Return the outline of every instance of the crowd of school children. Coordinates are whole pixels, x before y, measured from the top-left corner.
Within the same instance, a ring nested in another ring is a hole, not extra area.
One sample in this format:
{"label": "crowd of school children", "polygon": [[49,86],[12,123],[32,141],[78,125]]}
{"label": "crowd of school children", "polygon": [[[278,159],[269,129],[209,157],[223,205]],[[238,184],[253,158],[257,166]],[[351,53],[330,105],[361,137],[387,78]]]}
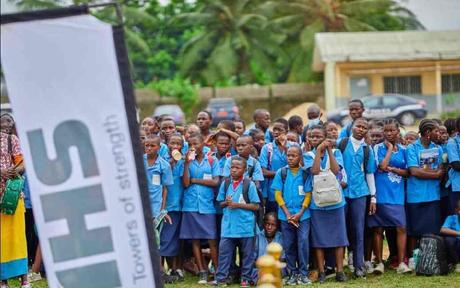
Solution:
{"label": "crowd of school children", "polygon": [[[300,116],[271,120],[268,110],[258,108],[253,115],[255,126],[247,129],[243,120],[222,120],[215,129],[211,129],[212,117],[207,111],[198,112],[195,123],[183,127],[176,125],[172,117],[164,115],[155,119],[148,117],[141,122],[139,130],[152,213],[157,231],[163,278],[167,284],[185,280],[185,270],[199,276],[198,283],[222,286],[239,282],[242,288],[257,283],[256,259],[265,253],[266,247],[271,242],[281,243],[283,250],[282,260],[287,264],[283,272],[285,285],[307,285],[315,281],[322,283],[333,276],[337,282],[345,282],[350,277],[365,278],[367,274],[383,274],[386,269],[394,269],[398,273],[414,273],[415,262],[413,253],[423,235],[434,234],[444,237],[450,270],[460,274],[460,134],[460,117],[442,122],[436,119],[425,119],[420,122],[417,132],[404,130],[395,119],[367,120],[362,117],[365,108],[360,100],[351,100],[349,104],[350,123],[342,128],[333,122],[322,122],[320,108],[314,104],[307,109],[308,123],[304,124]],[[388,242],[389,254],[386,260],[383,255],[383,238]],[[344,258],[348,261],[349,274],[344,271]]]}

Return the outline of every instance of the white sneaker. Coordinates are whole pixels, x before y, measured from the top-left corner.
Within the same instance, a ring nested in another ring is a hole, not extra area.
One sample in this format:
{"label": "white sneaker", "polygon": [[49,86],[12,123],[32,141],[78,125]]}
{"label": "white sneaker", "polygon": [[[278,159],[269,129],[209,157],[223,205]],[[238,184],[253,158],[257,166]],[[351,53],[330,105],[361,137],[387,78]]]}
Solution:
{"label": "white sneaker", "polygon": [[353,273],[355,270],[353,263],[353,252],[349,252],[348,255],[348,266],[349,270]]}
{"label": "white sneaker", "polygon": [[401,262],[397,268],[397,273],[400,274],[410,273],[412,272],[412,268],[411,270],[404,262]]}
{"label": "white sneaker", "polygon": [[42,279],[41,275],[39,274],[41,273],[36,273],[32,271],[31,270],[28,274],[27,278],[30,283],[38,281]]}
{"label": "white sneaker", "polygon": [[365,272],[368,274],[372,274],[374,272],[374,268],[372,263],[370,262],[372,261],[367,261],[363,264],[365,264]]}
{"label": "white sneaker", "polygon": [[381,263],[378,263],[375,267],[373,271],[374,274],[379,275],[383,274],[384,272],[384,265],[381,261]]}
{"label": "white sneaker", "polygon": [[415,263],[414,258],[409,258],[408,264],[408,268],[412,270],[415,270]]}

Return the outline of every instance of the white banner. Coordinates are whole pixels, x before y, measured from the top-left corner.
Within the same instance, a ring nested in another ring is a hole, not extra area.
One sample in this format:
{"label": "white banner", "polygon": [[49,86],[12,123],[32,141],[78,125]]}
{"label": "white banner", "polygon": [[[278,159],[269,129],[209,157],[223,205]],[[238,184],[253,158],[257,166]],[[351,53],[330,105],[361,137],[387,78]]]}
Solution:
{"label": "white banner", "polygon": [[71,12],[65,17],[59,13],[67,13],[65,8],[50,16],[37,13],[5,23],[2,14],[1,39],[1,56],[2,66],[24,156],[31,192],[32,204],[50,287],[153,287],[162,285],[153,272],[158,266],[159,261],[153,235],[153,225],[151,221],[140,149],[133,97],[127,64],[127,58],[121,31],[87,14]]}

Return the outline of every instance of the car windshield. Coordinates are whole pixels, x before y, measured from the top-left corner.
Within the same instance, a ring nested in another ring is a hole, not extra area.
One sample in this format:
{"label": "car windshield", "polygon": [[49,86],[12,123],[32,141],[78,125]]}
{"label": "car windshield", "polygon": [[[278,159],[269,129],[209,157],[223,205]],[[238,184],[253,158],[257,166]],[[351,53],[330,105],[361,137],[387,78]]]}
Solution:
{"label": "car windshield", "polygon": [[160,106],[158,107],[157,107],[154,114],[156,115],[169,114],[174,114],[179,112],[179,108],[176,106]]}

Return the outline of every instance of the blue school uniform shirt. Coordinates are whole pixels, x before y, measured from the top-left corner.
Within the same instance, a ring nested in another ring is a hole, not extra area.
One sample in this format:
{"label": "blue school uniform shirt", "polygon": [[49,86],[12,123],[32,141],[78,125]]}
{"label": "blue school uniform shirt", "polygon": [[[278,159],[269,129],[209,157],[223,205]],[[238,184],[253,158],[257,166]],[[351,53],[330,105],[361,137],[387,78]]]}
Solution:
{"label": "blue school uniform shirt", "polygon": [[180,159],[182,160],[177,161],[172,168],[173,184],[168,186],[168,190],[166,206],[167,211],[182,211],[182,204],[184,189],[182,179],[184,171],[184,160]]}
{"label": "blue school uniform shirt", "polygon": [[160,145],[160,149],[158,153],[158,155],[162,157],[163,159],[168,160],[170,157],[169,153],[169,149],[167,145],[165,143],[161,143]]}
{"label": "blue school uniform shirt", "polygon": [[[308,181],[304,182],[301,167],[295,175],[291,171],[291,169],[287,166],[284,167],[288,168],[284,185],[281,174],[281,168],[276,172],[271,188],[275,191],[281,191],[286,207],[291,214],[292,215],[297,214],[301,210],[305,197],[307,193],[311,193],[311,177],[308,177]],[[278,209],[278,218],[283,221],[287,221],[287,217],[280,206]],[[310,218],[310,212],[307,206],[307,208],[301,217],[300,221]]]}
{"label": "blue school uniform shirt", "polygon": [[[257,232],[256,239],[256,247],[255,251],[256,255],[255,259],[256,259],[261,256],[266,255],[266,252],[268,244],[269,244],[267,239],[265,235],[265,231],[264,230]],[[271,243],[277,243],[283,246],[282,243],[282,236],[281,232],[277,231]],[[284,254],[284,250],[283,248],[281,259],[285,258]]]}
{"label": "blue school uniform shirt", "polygon": [[[406,150],[407,158],[407,164],[408,168],[413,167],[417,167],[421,168],[425,165],[430,165],[432,169],[437,169],[442,162],[442,151],[441,147],[430,141],[429,147],[426,150],[421,143],[420,138],[413,143],[407,146]],[[407,203],[415,203],[428,202],[440,200],[440,179],[421,179],[411,175],[408,179],[407,184]]]}
{"label": "blue school uniform shirt", "polygon": [[[182,212],[197,212],[203,214],[215,214],[216,212],[214,205],[214,189],[215,188],[198,184],[192,184],[184,190],[183,207]],[[208,162],[210,158],[205,155],[204,156],[201,163],[196,160],[191,161],[189,165],[189,172],[190,178],[195,178],[202,179],[210,177],[217,177],[219,172],[217,159],[214,156],[212,163]]]}
{"label": "blue school uniform shirt", "polygon": [[[239,208],[235,209],[231,209],[226,206],[223,210],[223,215],[221,227],[221,237],[226,238],[238,238],[255,237],[255,228],[256,224],[254,211]],[[240,182],[235,189],[231,182],[226,191],[225,186],[225,181],[221,184],[218,195],[216,200],[220,202],[224,201],[227,196],[231,196],[233,202],[242,203],[246,203],[243,196],[243,181]],[[251,180],[248,191],[248,196],[250,204],[260,203],[255,184]]]}
{"label": "blue school uniform shirt", "polygon": [[[315,210],[331,210],[339,208],[345,206],[346,202],[345,200],[343,190],[342,192],[342,201],[339,203],[334,205],[323,207],[319,207],[315,205],[313,197],[312,196],[310,207],[308,208]],[[304,153],[303,159],[304,161],[304,166],[309,172],[314,162],[314,158],[316,154],[316,147],[309,153]],[[333,154],[338,164],[343,171],[340,173],[345,173],[342,168],[343,168],[343,159],[341,151],[338,149],[333,149]],[[321,169],[326,169],[329,160],[329,156],[327,152],[322,157],[320,165]],[[343,175],[339,174],[335,176],[339,182],[343,181]],[[312,175],[311,187],[306,187],[312,191],[314,182],[313,184],[314,175]],[[342,189],[340,185],[340,189]]]}
{"label": "blue school uniform shirt", "polygon": [[[252,180],[253,181],[260,181],[260,182],[264,181],[264,178],[262,172],[261,166],[258,160],[257,160],[251,156],[249,156],[247,160],[247,165],[244,177],[248,177],[250,176],[248,172],[249,171],[249,167],[254,167],[253,171]],[[230,177],[231,159],[233,158],[231,157],[226,160],[226,162],[224,168],[221,175],[219,176],[226,177]]]}
{"label": "blue school uniform shirt", "polygon": [[169,163],[162,158],[163,157],[158,156],[156,160],[152,166],[148,166],[147,155],[148,154],[144,154],[144,165],[146,172],[147,181],[150,200],[150,204],[153,217],[159,216],[161,211],[162,197],[163,186],[173,185],[173,180],[172,171]]}
{"label": "blue school uniform shirt", "polygon": [[[274,141],[266,144],[262,147],[260,155],[258,159],[260,163],[261,167],[267,169],[271,171],[276,171],[281,168],[287,165],[287,157],[286,152],[280,149]],[[274,195],[274,191],[271,187],[274,178],[266,178],[263,185],[262,194],[264,197],[268,197],[268,201],[275,201]],[[291,142],[287,142],[287,148],[292,147],[290,146],[295,145]]]}
{"label": "blue school uniform shirt", "polygon": [[[456,161],[460,161],[460,135],[457,135],[456,137],[450,138],[446,146],[447,153],[448,155],[448,159],[449,163],[452,163]],[[450,184],[452,187],[452,192],[457,193],[455,192],[460,192],[460,171],[457,171],[453,169],[450,169],[448,173],[449,179],[446,185],[447,188]]]}
{"label": "blue school uniform shirt", "polygon": [[[356,152],[354,150],[353,145],[350,138],[344,151],[343,155],[343,160],[344,168],[347,174],[347,180],[348,186],[343,190],[344,196],[353,199],[362,197],[370,194],[368,186],[366,180],[365,174],[372,174],[376,171],[376,167],[373,150],[370,146],[363,142]],[[364,153],[363,146],[369,146],[369,154],[366,173],[364,173]]]}
{"label": "blue school uniform shirt", "polygon": [[350,137],[351,135],[351,127],[353,124],[354,123],[350,123],[343,127],[342,128],[339,134],[338,138],[338,142],[342,139],[346,137]]}
{"label": "blue school uniform shirt", "polygon": [[[451,229],[456,231],[460,231],[460,220],[458,215],[451,215],[447,217],[442,227],[445,228]],[[460,236],[459,237],[455,237],[460,240]]]}
{"label": "blue school uniform shirt", "polygon": [[[375,177],[376,195],[378,204],[383,204],[404,205],[405,201],[405,185],[403,177],[392,172],[377,170],[374,176]],[[401,169],[407,169],[406,152],[406,148],[399,144],[397,144],[398,150],[392,153],[389,163],[389,166]],[[375,144],[374,150],[377,166],[383,161],[388,150],[386,145],[384,143]]]}

